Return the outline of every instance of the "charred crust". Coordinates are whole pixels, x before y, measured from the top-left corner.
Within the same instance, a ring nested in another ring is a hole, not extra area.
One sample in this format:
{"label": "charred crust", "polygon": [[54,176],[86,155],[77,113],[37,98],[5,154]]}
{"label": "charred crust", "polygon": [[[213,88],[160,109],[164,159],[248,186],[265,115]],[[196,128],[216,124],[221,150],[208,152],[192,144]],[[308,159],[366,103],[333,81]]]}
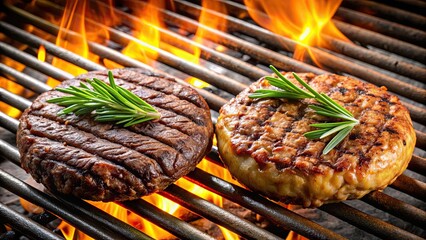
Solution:
{"label": "charred crust", "polygon": [[[116,83],[128,89],[154,106],[163,115],[161,120],[138,124],[128,128],[106,123],[99,123],[87,116],[78,116],[73,115],[57,116],[57,112],[63,108],[55,104],[50,104],[45,101],[64,94],[54,90],[41,94],[22,115],[17,135],[18,148],[21,154],[21,163],[23,168],[32,175],[35,180],[44,184],[50,191],[70,194],[90,200],[105,201],[121,201],[134,199],[163,189],[176,180],[194,169],[196,165],[210,149],[212,144],[213,127],[208,106],[204,100],[193,88],[176,83],[172,78],[165,78],[158,74],[126,69],[112,70],[116,79]],[[63,82],[60,86],[78,85],[81,80],[95,77],[107,82],[107,71],[95,71]]]}

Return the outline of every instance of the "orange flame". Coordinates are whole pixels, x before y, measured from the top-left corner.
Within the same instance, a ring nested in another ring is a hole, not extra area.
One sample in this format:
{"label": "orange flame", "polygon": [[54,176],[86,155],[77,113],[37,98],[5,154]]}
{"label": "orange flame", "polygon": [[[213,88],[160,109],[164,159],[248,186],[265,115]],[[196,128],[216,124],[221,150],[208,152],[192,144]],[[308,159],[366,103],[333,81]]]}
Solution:
{"label": "orange flame", "polygon": [[[160,35],[159,30],[154,26],[164,27],[164,26],[161,20],[161,15],[158,9],[160,8],[164,8],[164,4],[165,4],[163,0],[149,0],[147,4],[140,10],[140,5],[134,7],[135,11],[136,9],[135,15],[140,16],[140,20],[143,24],[138,25],[136,36],[139,40],[148,44],[154,47],[159,47],[160,43]],[[150,48],[142,46],[142,45],[135,41],[131,41],[128,45],[122,52],[123,54],[148,64],[153,64],[153,60],[157,59],[158,53],[154,51]]]}
{"label": "orange flame", "polygon": [[[15,94],[20,95],[25,97],[29,97],[33,95],[33,92],[25,89],[25,88],[11,80],[9,80],[14,78],[12,77],[7,77],[0,76],[0,87]],[[0,62],[18,71],[22,71],[25,69],[25,65],[22,64],[6,56],[7,55],[0,54]],[[14,118],[18,118],[22,112],[20,110],[9,105],[1,101],[0,102],[0,111]],[[11,45],[20,50],[24,50],[27,46],[27,45],[17,42],[12,39],[8,38],[7,36],[0,32],[0,41]],[[25,27],[25,31],[31,32],[33,31],[33,27]]]}
{"label": "orange flame", "polygon": [[[213,11],[225,14],[227,13],[226,7],[221,1],[216,1],[202,0],[202,9],[198,20],[199,24],[215,29],[226,31],[226,20],[221,18],[211,12]],[[196,64],[200,64],[201,49],[195,46],[191,46],[190,48],[191,53],[186,52],[180,49],[172,49],[171,52],[176,55],[188,61]],[[204,40],[207,33],[209,32],[202,28],[198,28],[195,35],[193,40],[198,43],[210,44]],[[209,84],[199,79],[194,77],[189,77],[186,81],[198,88],[203,88],[209,86]]]}
{"label": "orange flame", "polygon": [[42,62],[45,62],[46,58],[46,51],[44,46],[42,45],[40,45],[37,56],[38,60]]}
{"label": "orange flame", "polygon": [[304,60],[306,51],[309,53],[312,59],[317,65],[322,66],[315,58],[313,52],[306,46],[313,46],[326,47],[327,43],[321,35],[326,34],[338,39],[350,42],[334,25],[331,19],[343,0],[320,0],[316,1],[304,0],[292,0],[284,1],[278,0],[272,1],[250,0],[244,0],[250,15],[257,23],[273,32],[290,38],[298,42],[298,44],[295,49],[293,57],[298,60]]}
{"label": "orange flame", "polygon": [[[56,45],[71,51],[94,62],[98,63],[100,59],[96,54],[92,54],[89,50],[88,41],[102,42],[103,40],[110,39],[107,30],[96,26],[86,24],[85,19],[88,14],[93,20],[104,23],[105,25],[109,26],[113,24],[117,21],[112,10],[112,0],[108,0],[108,2],[111,7],[106,11],[100,11],[95,2],[91,1],[82,0],[80,1],[66,1],[66,3],[60,25],[60,30],[56,39]],[[86,70],[59,58],[53,58],[52,65],[68,72],[74,75],[78,75],[87,72]],[[47,83],[51,86],[56,86],[58,82],[50,78]],[[74,32],[81,34],[81,37],[71,33]]]}
{"label": "orange flame", "polygon": [[[60,26],[60,30],[57,37],[56,41],[56,45],[71,51],[85,58],[89,58],[89,51],[87,41],[84,18],[86,5],[86,0],[80,1],[66,1],[66,4]],[[87,71],[64,60],[54,57],[52,63],[52,65],[75,75],[81,74],[87,72]],[[65,30],[71,30],[78,33],[82,33],[82,38],[78,38],[71,34]],[[56,85],[56,82],[52,83],[52,79],[48,82]]]}
{"label": "orange flame", "polygon": [[[6,78],[0,76],[0,88],[2,88],[19,95],[23,95],[30,96],[25,88],[18,84]],[[0,111],[14,118],[18,118],[20,116],[21,112],[20,110],[5,103],[0,101]],[[25,66],[11,59],[4,57],[0,58],[5,64],[18,70],[21,71],[25,68]]]}
{"label": "orange flame", "polygon": [[[201,24],[211,28],[216,29],[223,31],[226,31],[226,20],[218,17],[210,12],[215,11],[221,13],[226,14],[227,12],[225,5],[220,1],[216,1],[202,0],[202,8],[201,13],[199,19],[199,24]],[[198,28],[195,36],[194,40],[199,43],[204,43],[205,36],[209,33],[203,28]],[[210,85],[197,78],[191,78],[187,80],[187,81],[197,87],[201,88],[206,87]],[[199,64],[200,55],[201,53],[201,49],[195,46],[193,50],[194,51],[195,63]]]}

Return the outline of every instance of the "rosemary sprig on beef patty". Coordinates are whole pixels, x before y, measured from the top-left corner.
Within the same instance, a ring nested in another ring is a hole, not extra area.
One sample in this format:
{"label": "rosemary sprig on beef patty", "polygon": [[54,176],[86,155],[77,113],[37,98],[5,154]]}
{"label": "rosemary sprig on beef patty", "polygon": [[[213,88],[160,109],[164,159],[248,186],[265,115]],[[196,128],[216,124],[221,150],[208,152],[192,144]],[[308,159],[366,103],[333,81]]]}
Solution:
{"label": "rosemary sprig on beef patty", "polygon": [[72,95],[50,99],[46,101],[50,103],[54,103],[67,107],[58,112],[58,115],[73,113],[77,115],[92,114],[95,116],[95,121],[104,122],[116,122],[116,124],[122,124],[126,127],[143,122],[160,118],[160,113],[149,104],[128,90],[116,85],[111,70],[108,74],[110,86],[97,78],[87,79],[87,83],[93,88],[89,88],[85,83],[80,83],[80,87],[71,86],[66,88],[56,88],[56,90],[65,93]]}
{"label": "rosemary sprig on beef patty", "polygon": [[336,134],[330,141],[323,150],[323,154],[327,154],[344,139],[359,122],[358,120],[354,118],[353,114],[333,100],[325,94],[317,92],[299,77],[296,73],[292,73],[295,78],[302,86],[306,88],[309,92],[305,91],[294,84],[279,72],[274,66],[270,65],[270,67],[278,77],[278,78],[268,76],[264,78],[272,85],[280,89],[279,90],[269,89],[259,89],[248,96],[251,98],[279,98],[300,99],[311,98],[315,99],[318,103],[317,105],[309,105],[309,108],[313,109],[319,115],[347,120],[346,121],[327,123],[323,123],[311,124],[310,126],[315,127],[320,129],[305,133],[304,136],[310,139],[322,139],[331,135]]}

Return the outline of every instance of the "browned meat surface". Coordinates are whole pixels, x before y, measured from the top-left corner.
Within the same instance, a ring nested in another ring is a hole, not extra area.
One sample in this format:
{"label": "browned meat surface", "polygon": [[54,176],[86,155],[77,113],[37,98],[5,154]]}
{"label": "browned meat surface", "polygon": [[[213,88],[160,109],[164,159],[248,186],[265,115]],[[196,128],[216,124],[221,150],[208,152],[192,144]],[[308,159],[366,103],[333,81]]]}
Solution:
{"label": "browned meat surface", "polygon": [[[96,122],[89,116],[78,116],[74,115],[58,116],[57,112],[64,107],[45,101],[65,94],[54,90],[41,94],[21,116],[17,139],[23,168],[31,174],[35,180],[42,183],[51,191],[70,194],[90,200],[117,201],[133,199],[164,189],[179,178],[193,170],[197,164],[211,147],[213,130],[209,109],[206,103],[198,93],[191,88],[177,83],[173,80],[152,73],[134,69],[118,69],[112,71],[117,84],[128,89],[155,107],[161,114],[161,119],[138,124],[128,128],[113,124]],[[82,75],[62,83],[59,87],[76,86],[85,79],[96,77],[108,83],[106,70]]]}
{"label": "browned meat surface", "polygon": [[[343,76],[329,75],[299,74],[303,79],[319,92],[325,93],[349,110],[360,122],[345,140],[327,155],[322,155],[322,151],[333,136],[320,140],[309,140],[302,134],[316,129],[309,124],[321,122],[332,122],[337,120],[315,114],[313,110],[307,107],[309,103],[315,103],[313,99],[300,101],[281,99],[251,99],[247,96],[258,88],[275,88],[263,79],[256,82],[223,107],[216,126],[220,153],[225,164],[238,180],[250,188],[273,199],[310,206],[318,206],[324,203],[361,197],[372,190],[384,188],[405,170],[415,145],[415,135],[408,112],[395,95],[391,95],[384,89]],[[298,84],[288,72],[286,77]]]}

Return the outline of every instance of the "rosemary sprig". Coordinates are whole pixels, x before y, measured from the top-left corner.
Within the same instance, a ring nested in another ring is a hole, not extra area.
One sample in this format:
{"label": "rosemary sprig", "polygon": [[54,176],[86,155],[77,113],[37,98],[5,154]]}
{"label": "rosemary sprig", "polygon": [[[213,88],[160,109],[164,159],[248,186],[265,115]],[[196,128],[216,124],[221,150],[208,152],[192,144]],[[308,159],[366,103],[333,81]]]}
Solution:
{"label": "rosemary sprig", "polygon": [[330,141],[323,150],[323,154],[327,154],[344,139],[359,122],[350,112],[326,95],[322,93],[321,94],[316,91],[305,82],[295,73],[292,74],[300,84],[308,90],[308,92],[303,90],[295,85],[279,72],[274,66],[270,65],[270,67],[278,77],[278,78],[268,76],[266,78],[270,84],[280,89],[277,90],[269,89],[260,89],[249,95],[250,98],[281,98],[300,99],[311,98],[315,99],[318,103],[317,105],[309,105],[310,108],[320,115],[330,117],[347,120],[346,121],[327,123],[321,123],[311,124],[310,126],[315,127],[320,129],[305,133],[304,136],[310,139],[322,139],[331,135],[336,134]]}
{"label": "rosemary sprig", "polygon": [[96,78],[86,80],[92,88],[81,82],[79,87],[72,86],[65,88],[56,88],[58,91],[70,94],[71,96],[60,97],[47,100],[47,102],[56,104],[67,107],[58,112],[58,115],[73,113],[77,115],[91,114],[95,116],[94,120],[101,122],[116,122],[116,124],[124,124],[124,127],[128,127],[132,125],[151,120],[160,118],[160,115],[157,110],[133,93],[126,89],[116,85],[111,71],[108,72],[109,81],[109,85]]}

